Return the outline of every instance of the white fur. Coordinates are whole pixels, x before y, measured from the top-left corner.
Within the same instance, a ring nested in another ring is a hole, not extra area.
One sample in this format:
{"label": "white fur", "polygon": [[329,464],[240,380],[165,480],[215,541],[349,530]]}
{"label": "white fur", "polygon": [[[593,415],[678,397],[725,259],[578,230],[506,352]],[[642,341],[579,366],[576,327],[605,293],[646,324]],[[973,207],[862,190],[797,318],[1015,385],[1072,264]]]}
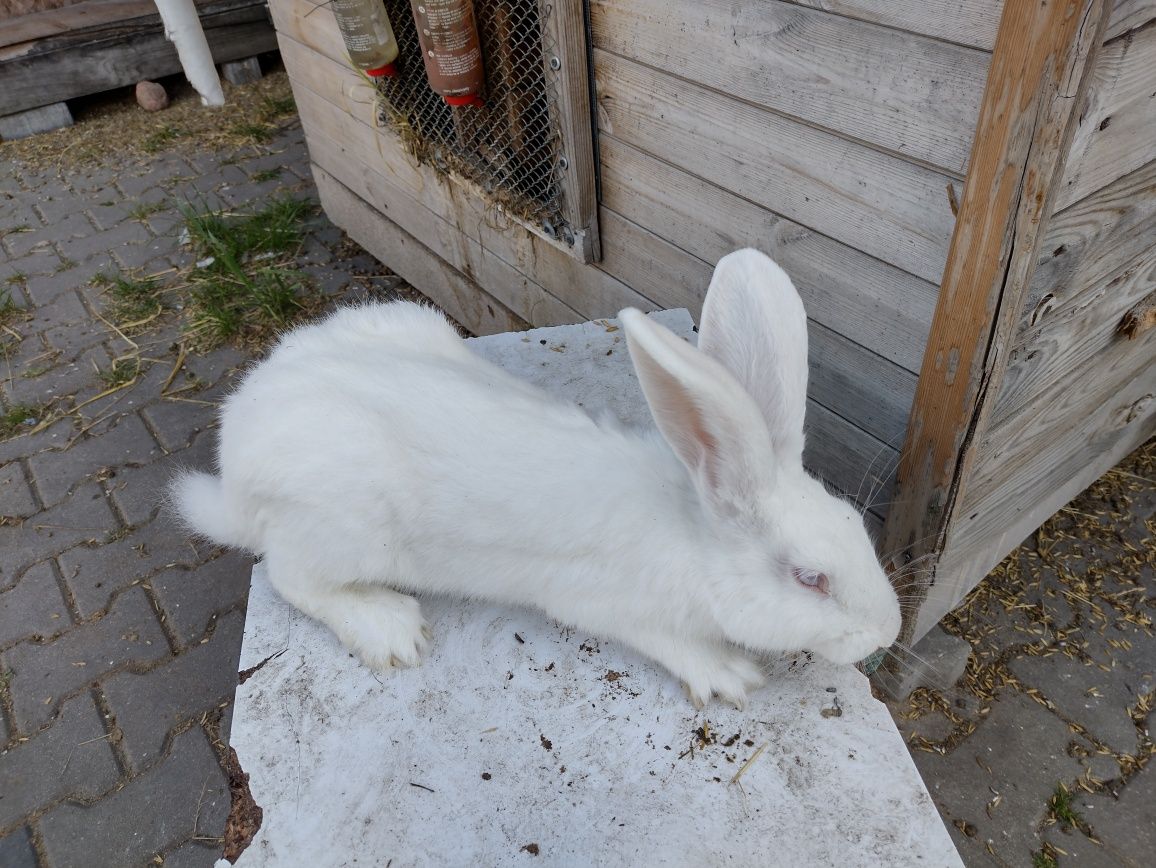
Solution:
{"label": "white fur", "polygon": [[[806,324],[802,306],[786,274],[760,253],[742,250],[719,262],[704,314],[703,339],[713,359],[632,310],[621,313],[631,354],[663,437],[600,426],[575,406],[557,401],[475,356],[438,312],[405,302],[350,308],[286,335],[268,359],[249,372],[222,410],[218,481],[201,473],[179,477],[173,496],[185,519],[204,535],[263,554],[273,586],[290,602],[325,623],[371,667],[417,664],[429,636],[417,602],[402,591],[446,593],[539,608],[558,620],[635,647],[681,677],[696,704],[716,694],[739,705],[763,677],[750,652],[787,652],[810,648],[839,663],[853,662],[894,641],[899,627],[897,599],[880,568],[858,513],[805,473],[800,462],[806,375]],[[828,573],[831,593],[828,598],[794,580],[793,566]]]}

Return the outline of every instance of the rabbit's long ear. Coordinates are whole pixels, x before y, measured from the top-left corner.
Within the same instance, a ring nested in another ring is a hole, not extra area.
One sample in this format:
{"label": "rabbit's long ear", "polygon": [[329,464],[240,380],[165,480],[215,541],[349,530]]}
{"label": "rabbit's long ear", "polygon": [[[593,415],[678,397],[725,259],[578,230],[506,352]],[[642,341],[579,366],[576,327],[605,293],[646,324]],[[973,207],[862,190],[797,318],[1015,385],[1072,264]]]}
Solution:
{"label": "rabbit's long ear", "polygon": [[691,474],[704,505],[719,516],[755,516],[759,496],[773,484],[775,470],[768,431],[759,409],[730,373],[665,328],[647,319],[638,310],[628,309],[620,313],[631,357],[645,396],[659,430]]}
{"label": "rabbit's long ear", "polygon": [[801,466],[804,439],[803,428],[806,404],[808,343],[806,315],[801,299],[787,274],[767,256],[751,248],[733,252],[720,260],[714,272],[703,307],[698,348],[730,371],[759,407],[767,423],[778,460],[788,466]]}

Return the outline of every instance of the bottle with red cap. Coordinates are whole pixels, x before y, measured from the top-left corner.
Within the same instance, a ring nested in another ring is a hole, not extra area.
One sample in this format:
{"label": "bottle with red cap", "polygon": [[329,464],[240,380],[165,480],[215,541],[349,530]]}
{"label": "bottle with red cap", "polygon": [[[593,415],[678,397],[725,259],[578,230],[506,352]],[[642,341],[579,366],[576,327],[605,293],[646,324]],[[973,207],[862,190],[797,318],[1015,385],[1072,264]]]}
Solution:
{"label": "bottle with red cap", "polygon": [[382,0],[330,0],[330,4],[350,58],[354,65],[372,77],[393,76],[397,74],[395,63],[399,54],[399,49]]}
{"label": "bottle with red cap", "polygon": [[451,106],[481,105],[484,85],[484,71],[480,44],[472,0],[410,0],[416,24],[429,84]]}

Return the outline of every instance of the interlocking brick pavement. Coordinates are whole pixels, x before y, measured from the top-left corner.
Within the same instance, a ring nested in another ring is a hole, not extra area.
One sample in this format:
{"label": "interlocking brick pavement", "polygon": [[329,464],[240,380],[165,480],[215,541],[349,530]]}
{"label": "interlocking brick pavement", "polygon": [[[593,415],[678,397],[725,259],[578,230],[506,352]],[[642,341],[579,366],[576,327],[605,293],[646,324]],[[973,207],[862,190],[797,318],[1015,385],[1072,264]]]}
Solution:
{"label": "interlocking brick pavement", "polygon": [[[193,255],[180,244],[178,202],[260,208],[275,194],[314,198],[301,130],[290,120],[272,142],[228,152],[166,152],[139,166],[20,172],[0,179],[0,284],[23,309],[0,333],[0,410],[46,407],[60,418],[43,430],[21,425],[14,436],[0,436],[0,866],[209,866],[218,858],[230,799],[222,760],[243,627],[251,558],[188,538],[161,505],[166,483],[178,466],[210,466],[217,404],[250,356],[233,345],[187,355],[173,377],[181,326],[174,320],[135,338],[135,349],[107,322],[104,290],[90,281],[98,274],[166,272],[189,265]],[[337,298],[393,289],[398,280],[319,215],[311,221],[299,265],[325,273],[317,289]],[[143,364],[135,382],[110,394],[101,373],[127,352],[138,349]],[[254,173],[280,168],[276,178],[253,181]]]}

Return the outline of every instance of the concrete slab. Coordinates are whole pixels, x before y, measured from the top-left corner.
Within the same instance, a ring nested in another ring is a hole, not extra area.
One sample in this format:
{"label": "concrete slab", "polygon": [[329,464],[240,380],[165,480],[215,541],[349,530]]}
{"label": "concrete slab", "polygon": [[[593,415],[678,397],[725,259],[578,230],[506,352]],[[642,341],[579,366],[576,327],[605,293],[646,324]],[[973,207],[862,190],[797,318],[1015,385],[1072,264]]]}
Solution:
{"label": "concrete slab", "polygon": [[[799,659],[767,661],[770,681],[741,712],[715,703],[696,713],[672,676],[627,649],[569,629],[534,612],[444,599],[422,601],[435,638],[423,666],[385,676],[372,673],[346,652],[331,633],[277,598],[259,566],[254,570],[240,668],[251,670],[237,691],[231,740],[264,818],[257,836],[236,864],[244,866],[295,864],[514,865],[539,857],[549,865],[723,864],[960,866],[959,857],[894,725],[858,670]],[[555,393],[632,422],[648,421],[621,334],[610,321],[477,339],[474,349]],[[657,315],[680,333],[694,338],[685,310]]]}

